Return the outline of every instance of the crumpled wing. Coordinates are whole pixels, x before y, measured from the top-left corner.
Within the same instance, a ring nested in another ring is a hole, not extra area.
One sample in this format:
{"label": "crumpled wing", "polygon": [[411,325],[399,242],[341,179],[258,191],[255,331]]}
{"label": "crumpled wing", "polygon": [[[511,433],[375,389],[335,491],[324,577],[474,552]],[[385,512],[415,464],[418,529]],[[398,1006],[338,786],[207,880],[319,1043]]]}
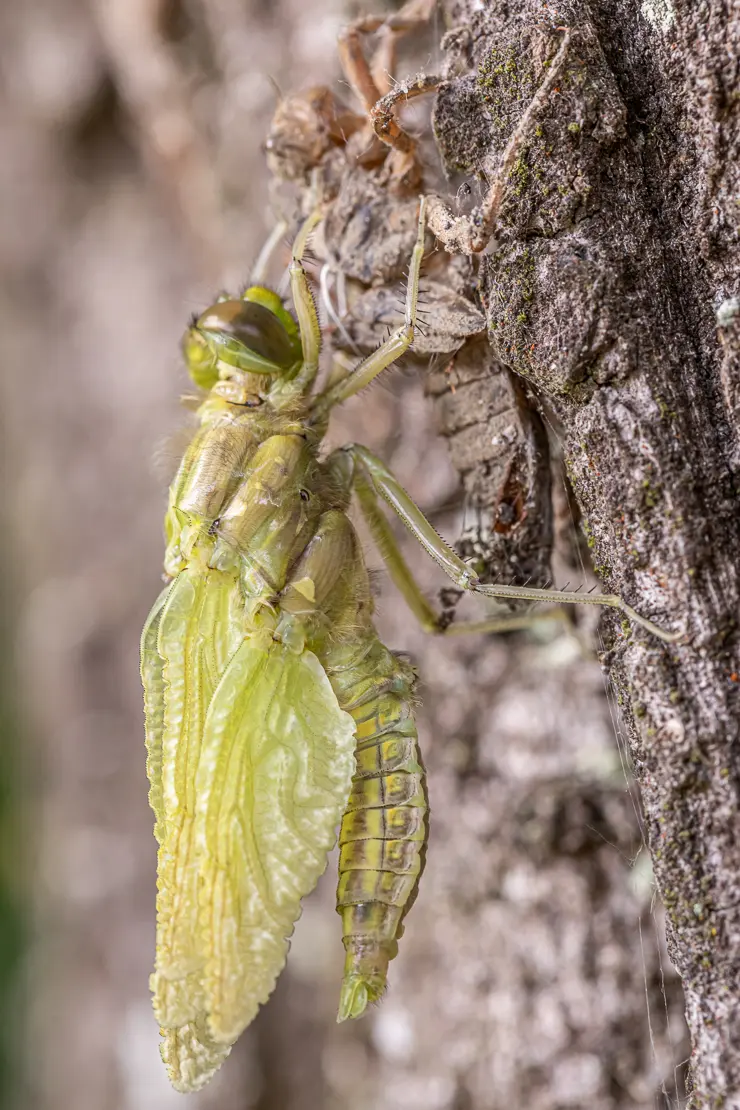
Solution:
{"label": "crumpled wing", "polygon": [[161,1052],[176,1084],[190,1090],[189,1068],[205,1082],[229,1052],[227,1047],[214,1045],[206,1033],[203,979],[206,957],[198,927],[201,878],[194,837],[195,781],[207,711],[219,680],[242,639],[243,604],[235,576],[195,566],[182,571],[154,607],[142,637],[142,673],[145,689],[150,800],[156,816],[155,834],[159,842],[157,916],[157,960],[151,983],[155,1013],[166,1037]]}
{"label": "crumpled wing", "polygon": [[169,584],[160,594],[150,612],[144,627],[141,639],[141,673],[144,692],[145,724],[145,737],[147,753],[146,769],[150,785],[149,802],[155,816],[154,836],[160,844],[163,833],[162,758],[162,739],[164,724],[164,662],[157,649],[158,631],[163,610],[170,588]]}
{"label": "crumpled wing", "polygon": [[209,709],[197,779],[197,845],[204,864],[203,927],[208,957],[205,979],[211,1036],[219,1043],[232,1044],[269,996],[285,960],[302,898],[312,890],[325,868],[352,785],[355,723],[341,708],[319,661],[309,650],[298,655],[275,641],[267,651],[246,640],[228,667]]}
{"label": "crumpled wing", "polygon": [[[155,1011],[163,1033],[162,1055],[173,1083],[180,1091],[195,1091],[206,1083],[269,994],[283,965],[302,897],[312,889],[325,867],[350,790],[354,764],[354,720],[341,709],[319,660],[310,652],[295,654],[279,643],[243,640],[243,604],[236,579],[230,574],[190,567],[182,571],[149,621],[142,640],[142,670],[147,688],[149,761],[152,800],[160,831],[157,955],[152,984]],[[163,713],[156,708],[159,690],[165,695]]]}

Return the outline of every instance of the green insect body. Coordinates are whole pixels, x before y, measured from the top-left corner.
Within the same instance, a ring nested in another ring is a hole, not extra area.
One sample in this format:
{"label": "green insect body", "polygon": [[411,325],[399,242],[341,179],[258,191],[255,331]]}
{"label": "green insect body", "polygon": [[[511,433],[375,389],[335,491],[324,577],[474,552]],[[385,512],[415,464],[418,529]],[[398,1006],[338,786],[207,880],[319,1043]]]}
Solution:
{"label": "green insect body", "polygon": [[611,606],[669,643],[678,639],[640,616],[617,596],[485,584],[438,534],[380,460],[357,444],[321,456],[330,410],[365,386],[412,345],[423,246],[425,201],[421,199],[417,241],[411,258],[404,324],[351,372],[334,369],[325,388],[315,393],[321,330],[301,257],[317,215],[307,219],[295,243],[290,278],[295,319],[271,290],[253,285],[239,300],[221,299],[194,322],[184,338],[185,360],[192,378],[206,393],[198,414],[199,426],[172,482],[165,522],[165,571],[171,579],[146,621],[141,646],[150,793],[158,845],[157,951],[151,984],[165,1063],[175,1088],[193,1092],[207,1082],[271,992],[284,963],[302,899],[314,888],[339,833],[340,854],[337,900],[346,953],[338,1019],[356,1017],[381,996],[421,871],[426,837],[426,797],[413,714],[414,671],[380,642],[372,621],[373,603],[359,541],[346,513],[353,493],[394,581],[414,615],[429,632],[491,631],[531,624],[532,617],[507,616],[447,627],[420,591],[378,503],[384,500],[457,587],[488,596]]}
{"label": "green insect body", "polygon": [[346,957],[338,1020],[361,1016],[368,1002],[377,1001],[385,989],[387,966],[396,954],[402,919],[414,892],[420,874],[426,835],[426,798],[412,710],[413,670],[385,648],[374,635],[359,638],[349,651],[339,644],[327,659],[327,673],[341,705],[351,713],[356,727],[356,769],[341,825],[337,908],[342,918]]}
{"label": "green insect body", "polygon": [[191,375],[208,393],[199,411],[199,426],[171,486],[167,515],[165,569],[172,578],[148,617],[141,641],[151,805],[159,844],[156,965],[151,983],[165,1064],[176,1088],[193,1092],[206,1083],[272,990],[284,962],[301,901],[319,879],[341,822],[338,907],[343,921],[346,965],[338,1018],[357,1017],[382,994],[404,915],[417,882],[426,835],[426,802],[412,711],[413,669],[381,644],[372,622],[371,592],[359,542],[347,515],[355,467],[347,452],[318,456],[328,420],[310,392],[318,351],[318,326],[300,261],[295,261],[290,278],[305,338],[273,292],[254,286],[238,301],[221,301],[205,312],[187,333],[183,347]]}

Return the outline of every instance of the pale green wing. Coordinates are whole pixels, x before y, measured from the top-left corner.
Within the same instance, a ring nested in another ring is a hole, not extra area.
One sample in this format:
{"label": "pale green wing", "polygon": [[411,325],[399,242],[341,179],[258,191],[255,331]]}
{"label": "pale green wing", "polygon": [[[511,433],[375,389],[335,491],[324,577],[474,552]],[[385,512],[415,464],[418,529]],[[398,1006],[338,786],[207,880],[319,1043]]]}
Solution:
{"label": "pale green wing", "polygon": [[207,1028],[207,1014],[201,1010],[197,1019],[177,1028],[160,1028],[163,1039],[160,1045],[160,1052],[171,1082],[175,1089],[183,1093],[192,1093],[201,1089],[213,1076],[231,1051],[231,1045],[215,1044]]}
{"label": "pale green wing", "polygon": [[[160,873],[158,912],[162,915],[164,902],[171,894],[170,886],[160,878],[168,869],[164,855],[171,852],[172,836],[166,836],[173,827],[172,819],[168,825],[165,816],[163,788],[163,737],[165,726],[165,661],[158,648],[160,626],[168,597],[175,588],[189,596],[193,582],[186,586],[169,585],[163,590],[147,618],[141,640],[141,671],[144,690],[146,727],[147,771],[150,783],[149,801],[155,814],[155,835],[161,846],[159,863]],[[205,1016],[201,1008],[200,1022],[187,1023],[171,1035],[166,1032],[162,1047],[163,1059],[173,1077],[179,1077],[178,1086],[185,1090],[194,1089],[207,1081],[229,1052],[222,1047],[213,1045],[205,1029]],[[179,603],[170,610],[163,640],[163,650],[172,648],[179,620],[184,617],[183,644],[188,620],[181,595]],[[157,1011],[166,1009],[158,1004],[168,993],[167,982],[156,973],[151,980]],[[208,654],[208,649],[217,650],[200,636],[191,641],[191,655]],[[180,658],[179,651],[169,658],[169,671],[184,667],[184,651]],[[197,993],[202,994],[200,976],[194,977]],[[169,723],[171,727],[172,708],[170,704]],[[161,928],[158,924],[158,946]],[[209,607],[204,605],[204,616]]]}
{"label": "pale green wing", "polygon": [[[152,777],[152,793],[158,797],[160,841],[158,865],[157,930],[157,957],[152,983],[155,1013],[163,1028],[182,1028],[203,1015],[202,977],[206,959],[198,932],[197,921],[201,876],[193,836],[196,801],[196,777],[207,710],[220,677],[243,635],[238,615],[241,610],[238,584],[234,576],[196,566],[181,571],[169,590],[158,620],[156,651],[162,661],[161,684],[163,695],[160,778]],[[152,701],[157,688],[156,660],[153,668]],[[156,710],[151,713],[154,722],[159,719]],[[150,644],[153,632],[146,638]]]}
{"label": "pale green wing", "polygon": [[354,768],[354,720],[341,709],[320,662],[310,651],[298,655],[276,642],[267,650],[245,640],[224,674],[208,713],[197,779],[197,856],[204,875],[201,926],[208,958],[205,981],[210,1033],[216,1043],[231,1045],[269,996],[283,966],[302,897],[311,891],[325,868],[348,797]]}
{"label": "pale green wing", "polygon": [[145,723],[145,737],[147,753],[146,769],[150,784],[149,801],[155,816],[154,836],[160,844],[163,836],[162,754],[162,737],[164,725],[164,661],[157,649],[158,630],[163,610],[170,588],[169,584],[160,594],[150,612],[143,630],[141,640],[141,674],[144,691]]}

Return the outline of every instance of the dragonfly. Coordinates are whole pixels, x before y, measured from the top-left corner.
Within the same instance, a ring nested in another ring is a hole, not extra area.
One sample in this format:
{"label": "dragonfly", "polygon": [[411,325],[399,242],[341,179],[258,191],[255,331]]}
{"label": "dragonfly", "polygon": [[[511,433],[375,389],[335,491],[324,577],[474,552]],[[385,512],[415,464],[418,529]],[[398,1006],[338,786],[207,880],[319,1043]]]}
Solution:
{"label": "dragonfly", "polygon": [[676,639],[615,596],[483,583],[430,523],[379,457],[357,443],[321,452],[333,408],[362,390],[413,345],[425,238],[426,200],[421,197],[402,325],[353,369],[341,368],[316,388],[322,334],[304,258],[309,237],[321,218],[316,211],[301,225],[288,269],[293,312],[271,288],[255,283],[237,298],[222,297],[191,323],[183,343],[186,366],[203,396],[196,430],[171,485],[165,520],[167,584],[148,616],[141,639],[148,772],[158,851],[157,940],[151,987],[163,1059],[173,1086],[195,1092],[209,1080],[275,987],[304,898],[315,886],[339,835],[338,909],[346,957],[337,1020],[357,1017],[381,997],[421,872],[427,836],[427,795],[414,715],[414,668],[382,643],[373,623],[373,599],[362,548],[347,511],[354,496],[391,577],[414,615],[429,633],[498,631],[531,622],[531,612],[448,626],[417,584],[383,508],[390,508],[457,587],[486,597],[614,607],[664,642]]}

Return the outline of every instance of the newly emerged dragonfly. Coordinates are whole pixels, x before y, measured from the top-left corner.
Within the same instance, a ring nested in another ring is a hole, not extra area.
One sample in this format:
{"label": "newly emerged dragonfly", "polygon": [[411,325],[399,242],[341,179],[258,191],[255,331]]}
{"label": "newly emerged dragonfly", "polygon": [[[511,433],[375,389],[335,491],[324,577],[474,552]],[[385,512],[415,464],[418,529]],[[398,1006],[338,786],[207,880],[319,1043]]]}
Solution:
{"label": "newly emerged dragonfly", "polygon": [[[346,953],[338,1020],[358,1016],[381,995],[422,866],[427,804],[413,712],[414,670],[382,644],[373,625],[371,591],[359,542],[346,512],[353,492],[392,577],[415,615],[429,632],[466,631],[464,624],[445,627],[417,586],[379,504],[384,500],[457,586],[486,596],[613,606],[664,640],[674,639],[612,595],[570,593],[484,584],[440,537],[381,461],[360,445],[349,445],[322,457],[321,447],[332,408],[361,390],[413,344],[420,269],[424,250],[425,203],[421,200],[402,326],[352,371],[331,374],[327,387],[315,392],[321,330],[302,257],[319,215],[310,216],[297,237],[289,272],[295,318],[269,288],[253,285],[238,299],[222,299],[204,312],[187,331],[183,347],[190,376],[205,393],[197,429],[172,483],[165,523],[167,584],[146,622],[141,642],[149,777],[159,845],[156,966],[151,983],[166,1066],[175,1088],[192,1092],[207,1082],[271,992],[283,966],[302,899],[315,887],[340,828],[338,906]],[[469,626],[478,631],[523,623],[511,616]]]}

